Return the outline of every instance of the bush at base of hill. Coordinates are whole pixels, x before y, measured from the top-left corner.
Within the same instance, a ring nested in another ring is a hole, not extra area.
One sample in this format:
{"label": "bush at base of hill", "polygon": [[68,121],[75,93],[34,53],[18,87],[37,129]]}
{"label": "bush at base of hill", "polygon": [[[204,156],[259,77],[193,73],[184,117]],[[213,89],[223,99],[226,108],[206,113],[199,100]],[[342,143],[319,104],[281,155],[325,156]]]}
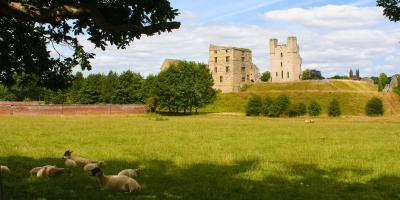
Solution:
{"label": "bush at base of hill", "polygon": [[369,116],[376,116],[383,115],[384,113],[384,109],[383,102],[380,98],[374,97],[373,98],[369,100],[366,106],[366,114]]}

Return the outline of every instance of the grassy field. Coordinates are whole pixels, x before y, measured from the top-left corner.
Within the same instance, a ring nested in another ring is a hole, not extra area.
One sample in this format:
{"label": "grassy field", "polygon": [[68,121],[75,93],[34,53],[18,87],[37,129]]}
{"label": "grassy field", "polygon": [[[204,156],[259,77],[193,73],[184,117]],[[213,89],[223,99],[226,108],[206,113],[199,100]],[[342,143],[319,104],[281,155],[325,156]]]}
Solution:
{"label": "grassy field", "polygon": [[[304,124],[304,118],[284,119],[254,118],[211,114],[205,115],[182,117],[170,117],[165,121],[157,121],[148,116],[76,117],[41,116],[37,117],[21,116],[0,116],[0,164],[8,165],[13,173],[3,177],[6,199],[178,199],[202,199],[206,200],[239,199],[346,199],[350,200],[389,199],[400,199],[400,117],[369,118],[359,117],[345,117],[337,119],[317,118],[315,124]],[[96,179],[87,175],[80,169],[73,169],[73,177],[43,178],[29,177],[28,173],[31,168],[48,164],[55,164],[62,167],[62,154],[67,149],[74,150],[75,154],[95,160],[103,160],[107,162],[106,174],[115,174],[121,169],[141,167],[145,169],[145,173],[137,179],[142,186],[142,191],[137,194],[119,194],[101,191]]]}
{"label": "grassy field", "polygon": [[384,101],[386,112],[388,115],[400,113],[400,97],[394,93],[386,94],[377,92],[377,88],[373,85],[366,82],[358,81],[338,80],[322,81],[305,81],[290,83],[267,83],[251,85],[243,92],[237,93],[219,94],[216,101],[212,104],[201,110],[204,112],[245,112],[245,107],[250,96],[257,95],[264,97],[269,96],[274,98],[281,94],[285,94],[289,96],[292,102],[297,103],[302,102],[308,104],[313,100],[315,100],[320,103],[323,109],[322,113],[326,115],[329,102],[334,98],[338,99],[342,107],[342,111],[344,115],[356,115],[360,116],[365,115],[365,106],[368,100],[375,96],[382,98]]}

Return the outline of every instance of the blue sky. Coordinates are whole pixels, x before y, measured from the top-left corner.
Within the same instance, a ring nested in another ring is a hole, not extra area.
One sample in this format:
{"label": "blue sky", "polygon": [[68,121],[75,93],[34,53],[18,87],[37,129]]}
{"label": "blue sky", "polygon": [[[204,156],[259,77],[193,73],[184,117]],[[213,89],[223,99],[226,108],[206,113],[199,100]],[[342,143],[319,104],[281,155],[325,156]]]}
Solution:
{"label": "blue sky", "polygon": [[110,47],[104,52],[93,48],[89,42],[82,41],[88,50],[97,54],[96,58],[92,60],[93,70],[86,73],[106,73],[110,70],[121,72],[129,69],[144,75],[158,73],[162,61],[166,58],[173,58],[197,61],[207,63],[208,59],[208,45],[213,44],[250,48],[253,52],[253,61],[262,71],[269,70],[268,55],[268,42],[270,38],[278,38],[281,43],[286,43],[287,36],[297,36],[303,59],[303,69],[317,69],[322,71],[323,75],[328,76],[339,74],[343,75],[347,73],[350,68],[359,68],[362,76],[369,76],[376,75],[381,72],[392,74],[400,72],[400,23],[389,22],[382,14],[382,9],[375,7],[375,0],[358,0],[354,1],[332,0],[222,0],[215,1],[208,0],[171,0],[172,7],[179,9],[181,13],[177,20],[183,23],[181,29],[168,33],[143,38],[133,43],[126,50],[120,50]]}

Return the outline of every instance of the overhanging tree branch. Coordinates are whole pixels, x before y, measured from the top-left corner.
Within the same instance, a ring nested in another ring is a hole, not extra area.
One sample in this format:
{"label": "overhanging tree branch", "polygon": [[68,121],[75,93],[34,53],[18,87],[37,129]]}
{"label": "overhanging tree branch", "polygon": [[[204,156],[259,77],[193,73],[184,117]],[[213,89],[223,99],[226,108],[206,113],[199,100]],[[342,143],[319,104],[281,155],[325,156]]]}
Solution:
{"label": "overhanging tree branch", "polygon": [[114,33],[133,32],[137,34],[141,34],[152,35],[166,30],[169,31],[180,28],[180,22],[167,22],[149,25],[148,26],[136,25],[131,23],[119,24],[110,23],[102,13],[93,5],[89,3],[81,3],[79,6],[67,4],[63,4],[54,8],[43,8],[28,4],[24,4],[19,2],[9,2],[6,0],[0,0],[0,14],[14,17],[22,20],[33,21],[40,23],[48,23],[54,25],[60,24],[63,21],[69,19],[80,19],[84,17],[91,19],[96,26],[110,33]]}

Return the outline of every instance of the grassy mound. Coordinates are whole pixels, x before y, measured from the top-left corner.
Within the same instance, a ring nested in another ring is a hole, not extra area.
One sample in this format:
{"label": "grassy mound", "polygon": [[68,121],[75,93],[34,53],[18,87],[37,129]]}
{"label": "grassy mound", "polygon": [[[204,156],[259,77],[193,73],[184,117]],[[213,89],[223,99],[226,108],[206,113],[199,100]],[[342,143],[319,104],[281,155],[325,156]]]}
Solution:
{"label": "grassy mound", "polygon": [[250,96],[254,95],[258,95],[263,97],[268,96],[274,98],[282,94],[288,95],[293,103],[302,103],[309,104],[312,100],[316,100],[322,107],[322,113],[326,115],[328,104],[334,97],[340,102],[343,115],[365,115],[365,105],[367,104],[368,100],[375,96],[380,97],[384,99],[386,113],[391,114],[400,113],[400,98],[393,94],[385,94],[377,92],[377,88],[373,85],[369,83],[360,81],[338,80],[324,80],[322,81],[305,81],[289,83],[265,83],[250,85],[244,89],[244,91],[237,93],[219,94],[216,101],[202,110],[204,112],[245,112],[245,106]]}

